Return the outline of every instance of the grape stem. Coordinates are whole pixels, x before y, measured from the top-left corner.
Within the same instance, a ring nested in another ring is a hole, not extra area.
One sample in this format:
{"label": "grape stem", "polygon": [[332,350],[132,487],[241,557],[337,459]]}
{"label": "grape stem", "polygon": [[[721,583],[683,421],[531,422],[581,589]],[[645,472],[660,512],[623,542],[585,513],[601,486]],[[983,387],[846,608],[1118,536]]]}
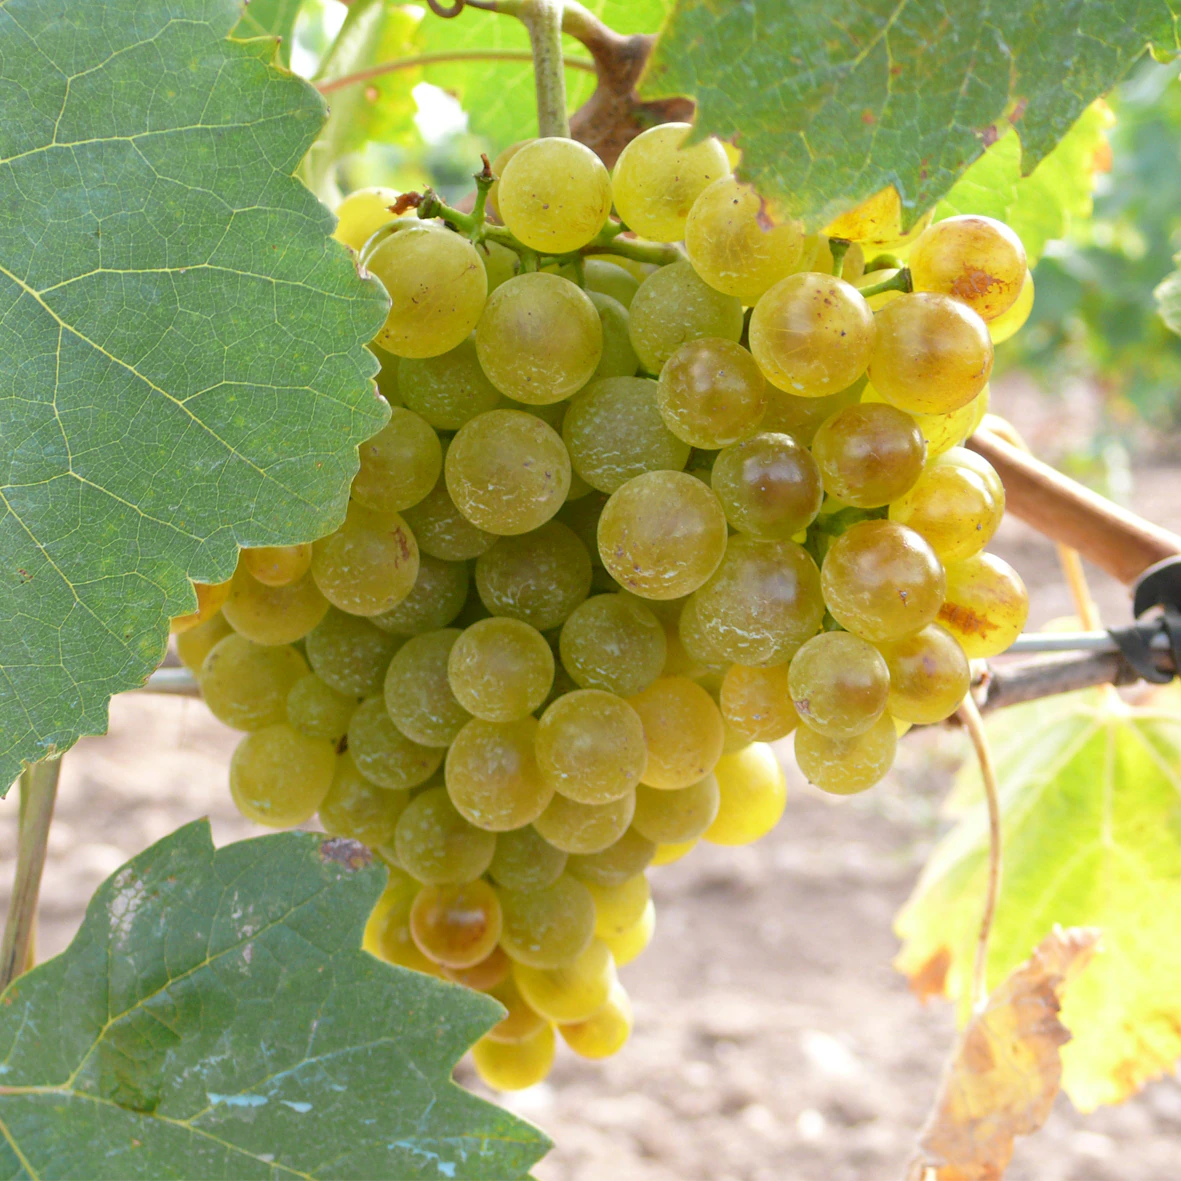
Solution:
{"label": "grape stem", "polygon": [[909,293],[913,290],[909,268],[903,267],[892,277],[877,284],[860,288],[860,294],[866,299],[879,294],[892,291],[899,291],[905,293]]}
{"label": "grape stem", "polygon": [[563,0],[525,0],[518,14],[528,30],[533,58],[539,133],[541,137],[570,137],[570,128],[566,102],[565,74],[562,51]]}
{"label": "grape stem", "polygon": [[852,244],[850,240],[838,238],[829,238],[829,246],[833,260],[832,273],[834,277],[841,278],[845,257]]}

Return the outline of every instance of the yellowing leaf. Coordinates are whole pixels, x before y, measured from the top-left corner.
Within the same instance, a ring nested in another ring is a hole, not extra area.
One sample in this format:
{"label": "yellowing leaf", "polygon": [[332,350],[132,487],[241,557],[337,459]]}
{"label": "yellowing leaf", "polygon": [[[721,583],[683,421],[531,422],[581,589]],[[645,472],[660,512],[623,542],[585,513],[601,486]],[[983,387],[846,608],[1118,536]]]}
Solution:
{"label": "yellowing leaf", "polygon": [[937,1181],[991,1181],[1001,1177],[1012,1156],[1014,1137],[1034,1132],[1044,1124],[1060,1086],[1062,1067],[1059,1050],[1072,1036],[1058,1018],[1064,990],[1091,959],[1099,936],[1094,930],[1055,931],[1040,943],[1029,960],[1010,974],[965,1028],[946,1070],[930,1117],[919,1139],[920,1158],[911,1174],[918,1177],[933,1167]]}
{"label": "yellowing leaf", "polygon": [[[1002,979],[1054,925],[1100,928],[1105,952],[1067,996],[1061,1018],[1075,1037],[1063,1054],[1063,1087],[1081,1111],[1124,1100],[1149,1081],[1173,1070],[1181,1052],[1181,747],[1181,717],[1174,694],[1162,694],[1146,707],[1133,710],[1112,696],[1089,692],[1012,709],[990,724],[1000,781],[1004,839],[1004,873],[988,963],[990,985]],[[969,1015],[971,970],[987,871],[987,822],[981,803],[965,809],[957,825],[937,848],[895,925],[903,944],[896,966],[928,988],[939,956],[948,958],[944,992],[959,1001],[962,1019]],[[957,800],[965,799],[974,770],[957,787]]]}

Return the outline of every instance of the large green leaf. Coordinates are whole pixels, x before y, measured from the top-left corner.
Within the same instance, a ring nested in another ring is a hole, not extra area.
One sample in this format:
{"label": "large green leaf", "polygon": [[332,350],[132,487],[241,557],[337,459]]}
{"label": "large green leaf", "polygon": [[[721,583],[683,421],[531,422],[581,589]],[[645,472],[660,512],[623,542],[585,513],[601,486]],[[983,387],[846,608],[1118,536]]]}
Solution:
{"label": "large green leaf", "polygon": [[[1181,336],[1181,270],[1172,271],[1155,289],[1154,294],[1160,316],[1169,329]],[[1173,260],[1181,266],[1181,254]]]}
{"label": "large green leaf", "polygon": [[274,43],[225,39],[239,12],[236,0],[9,0],[0,10],[0,456],[0,791],[26,761],[69,746],[80,734],[104,731],[109,695],[141,683],[163,655],[169,617],[193,609],[192,579],[217,582],[232,573],[238,544],[281,544],[320,536],[339,523],[357,464],[356,443],[379,430],[387,411],[373,395],[374,358],[363,347],[380,325],[387,298],[376,283],[361,281],[345,249],[328,238],[334,220],[292,175],[324,119],[324,104],[308,85],[271,63]]}
{"label": "large green leaf", "polygon": [[448,1077],[456,1060],[503,1012],[485,996],[380,962],[361,949],[362,930],[386,876],[361,845],[299,833],[277,834],[213,850],[207,821],[181,828],[122,867],[95,893],[76,939],[65,952],[11,984],[0,1002],[0,1172],[4,1177],[105,1178],[522,1178],[549,1145],[539,1131],[455,1086]]}
{"label": "large green leaf", "polygon": [[292,39],[297,16],[303,0],[247,0],[240,19],[233,29],[232,36],[242,39],[264,36],[279,37],[277,52],[282,65],[288,66],[290,62]]}
{"label": "large green leaf", "polygon": [[698,127],[737,142],[744,152],[741,172],[814,228],[892,182],[901,193],[910,221],[935,203],[1012,120],[1020,131],[1025,173],[1044,158],[1090,103],[1122,77],[1151,41],[1165,51],[1177,48],[1176,0],[831,0],[824,3],[784,3],[780,0],[678,0],[650,60],[642,92],[649,99],[684,93],[699,101]]}
{"label": "large green leaf", "polygon": [[[1104,951],[1072,988],[1063,1005],[1062,1018],[1074,1038],[1063,1050],[1063,1086],[1080,1110],[1122,1101],[1150,1080],[1172,1071],[1181,1055],[1181,713],[1180,697],[1173,689],[1144,709],[1131,709],[1113,695],[1089,693],[1013,708],[991,726],[1001,791],[1005,872],[987,961],[990,987],[1005,977],[1055,925],[1099,927]],[[895,925],[904,942],[898,965],[926,987],[955,996],[965,1020],[971,1005],[970,982],[985,885],[988,839],[984,805],[975,801],[936,850]],[[956,804],[980,799],[979,781],[972,769],[957,786]]]}

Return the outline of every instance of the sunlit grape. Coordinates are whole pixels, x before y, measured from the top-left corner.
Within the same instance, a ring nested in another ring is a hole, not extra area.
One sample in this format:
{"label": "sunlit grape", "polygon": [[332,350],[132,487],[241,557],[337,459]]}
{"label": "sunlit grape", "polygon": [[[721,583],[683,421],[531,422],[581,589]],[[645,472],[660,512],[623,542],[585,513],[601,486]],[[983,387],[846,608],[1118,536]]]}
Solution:
{"label": "sunlit grape", "polygon": [[735,753],[723,756],[714,769],[720,795],[717,816],[703,834],[703,839],[714,844],[727,845],[746,845],[766,835],[778,822],[784,811],[787,791],[785,777],[772,748],[762,743],[754,743]]}
{"label": "sunlit grape", "polygon": [[847,739],[830,738],[807,726],[800,726],[795,732],[795,756],[800,769],[811,783],[825,791],[840,795],[853,794],[867,789],[881,780],[891,767],[896,752],[897,734],[893,720],[889,714],[883,714],[868,731]]}
{"label": "sunlit grape", "polygon": [[922,473],[926,450],[923,437],[915,419],[897,408],[884,403],[863,403],[840,411],[825,422],[817,432],[813,442],[812,454],[819,468],[826,492],[847,504],[863,508],[872,508],[890,504],[911,489]]}
{"label": "sunlit grape", "polygon": [[938,623],[953,635],[970,659],[996,656],[1006,650],[1023,630],[1028,617],[1029,603],[1027,591],[1019,575],[1003,560],[990,553],[981,553],[947,565],[947,585],[945,599],[938,613]]}
{"label": "sunlit grape", "polygon": [[788,674],[792,700],[801,722],[831,738],[848,738],[868,730],[885,710],[890,687],[889,670],[881,654],[867,641],[849,632],[828,631],[814,637],[801,647],[792,660]]}
{"label": "sunlit grape", "polygon": [[343,611],[356,615],[371,616],[387,611],[408,595],[417,577],[419,558],[417,543],[405,521],[396,513],[378,513],[354,503],[350,507],[345,521],[336,532],[314,543],[311,573],[319,590],[329,602]]}
{"label": "sunlit grape", "polygon": [[913,723],[932,724],[943,720],[954,712],[969,690],[970,672],[967,657],[955,637],[938,625],[929,625],[913,635],[880,647],[890,673],[889,712],[894,718]]}
{"label": "sunlit grape", "polygon": [[914,290],[936,292],[949,295],[973,308],[984,321],[993,320],[1010,308],[1018,298],[1027,273],[1025,249],[1016,233],[1001,221],[978,215],[963,215],[948,218],[930,225],[913,244],[908,260]]}
{"label": "sunlit grape", "polygon": [[668,429],[686,443],[698,448],[717,449],[749,436],[757,430],[766,406],[766,382],[751,354],[739,344],[719,338],[703,338],[681,345],[662,368],[656,391],[656,403]]}

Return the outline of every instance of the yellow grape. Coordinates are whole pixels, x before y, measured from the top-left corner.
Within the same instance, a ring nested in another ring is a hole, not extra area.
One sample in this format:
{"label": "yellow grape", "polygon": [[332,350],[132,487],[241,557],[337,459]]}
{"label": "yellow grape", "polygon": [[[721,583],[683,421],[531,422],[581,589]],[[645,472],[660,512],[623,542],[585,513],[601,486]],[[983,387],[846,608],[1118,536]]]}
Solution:
{"label": "yellow grape", "polygon": [[724,721],[741,736],[749,741],[771,742],[783,738],[799,724],[799,717],[792,702],[789,686],[789,666],[785,664],[767,667],[756,667],[732,664],[723,677],[720,694],[720,706]]}
{"label": "yellow grape", "polygon": [[490,1035],[478,1040],[472,1051],[473,1064],[481,1080],[492,1089],[507,1092],[525,1089],[541,1082],[549,1072],[553,1062],[556,1041],[553,1027],[546,1021],[531,1037],[510,1043],[492,1040]]}
{"label": "yellow grape", "polygon": [[590,1059],[600,1059],[612,1056],[623,1048],[631,1034],[634,1020],[630,998],[617,979],[612,985],[606,1002],[595,1012],[581,1022],[559,1024],[558,1031],[566,1043],[578,1056]]}
{"label": "yellow grape", "polygon": [[286,703],[287,719],[296,729],[310,737],[325,738],[337,745],[345,737],[352,714],[360,703],[361,697],[339,692],[314,673],[309,673],[298,680],[290,689]]}
{"label": "yellow grape", "polygon": [[994,345],[1009,339],[1024,326],[1032,311],[1035,296],[1034,281],[1031,273],[1027,270],[1024,277],[1021,288],[1015,301],[1008,309],[986,323]]}
{"label": "yellow grape", "polygon": [[682,344],[662,367],[655,393],[659,412],[669,430],[684,442],[698,448],[715,449],[727,446],[752,435],[758,428],[766,407],[766,382],[752,355],[738,343],[718,338],[703,338]]}
{"label": "yellow grape", "polygon": [[758,540],[787,541],[809,526],[819,513],[824,495],[820,472],[813,454],[791,434],[764,432],[725,448],[718,454],[710,474],[710,482],[732,528]]}
{"label": "yellow grape", "polygon": [[259,644],[287,644],[303,638],[323,619],[329,608],[329,603],[316,586],[310,571],[294,583],[281,587],[268,587],[257,580],[241,565],[232,580],[221,612],[236,632]]}
{"label": "yellow grape", "polygon": [[312,544],[305,543],[300,545],[250,548],[242,549],[241,563],[257,581],[272,587],[287,586],[300,578],[311,568]]}
{"label": "yellow grape", "polygon": [[479,528],[468,520],[455,505],[448,490],[444,477],[440,476],[433,490],[422,500],[406,511],[404,519],[410,527],[422,552],[443,561],[461,562],[474,558],[487,551],[497,541],[497,535]]}
{"label": "yellow grape", "polygon": [[661,674],[667,655],[667,643],[664,630],[656,616],[639,599],[619,594],[606,594],[590,597],[576,608],[563,625],[560,637],[560,651],[562,663],[574,681],[583,689],[600,689],[626,698],[643,690]]}
{"label": "yellow grape", "polygon": [[955,637],[939,625],[929,625],[913,635],[880,647],[890,674],[890,689],[887,709],[897,722],[931,724],[944,720],[955,711],[970,688],[970,671],[967,657]]}
{"label": "yellow grape", "polygon": [[978,215],[961,215],[931,224],[917,239],[910,252],[908,262],[915,291],[931,291],[948,295],[970,306],[985,321],[993,320],[1010,308],[1018,298],[1027,272],[1025,249],[1016,233],[1001,221]]}
{"label": "yellow grape", "polygon": [[588,288],[587,293],[599,316],[603,335],[602,353],[591,380],[633,376],[639,368],[639,359],[630,341],[628,308],[613,298]]}
{"label": "yellow grape", "polygon": [[392,658],[384,680],[384,697],[388,713],[398,728],[406,737],[425,746],[448,747],[472,715],[458,702],[449,682],[449,656],[462,631],[453,628],[424,633],[408,640]]}
{"label": "yellow grape", "polygon": [[355,711],[350,719],[348,733],[348,749],[361,773],[375,784],[393,790],[405,790],[426,782],[437,770],[443,758],[443,750],[418,744],[405,737],[391,721],[381,695],[367,698]]}
{"label": "yellow grape", "polygon": [[540,1015],[553,1022],[578,1022],[588,1018],[606,1003],[616,977],[614,961],[606,944],[601,939],[593,939],[578,955],[568,962],[552,968],[537,968],[518,962],[513,969],[514,979],[524,999]]}
{"label": "yellow grape", "polygon": [[477,991],[488,992],[500,985],[511,976],[511,960],[498,945],[483,959],[475,964],[465,968],[442,967],[442,975],[447,979]]}
{"label": "yellow grape", "polygon": [[922,472],[927,449],[919,425],[913,417],[891,405],[863,403],[840,411],[822,424],[813,441],[812,452],[828,494],[854,507],[873,508],[890,504],[911,489]]}
{"label": "yellow grape", "polygon": [[[956,410],[945,414],[931,414],[911,413],[926,443],[926,456],[929,461],[961,443],[975,431],[988,411],[990,395],[987,384],[976,397]],[[862,401],[867,404],[883,404],[886,400],[868,383],[862,392]]]}
{"label": "yellow grape", "polygon": [[359,252],[373,234],[384,225],[395,220],[390,208],[397,200],[399,195],[395,190],[379,187],[371,187],[354,190],[336,208],[337,225],[332,237]]}
{"label": "yellow grape", "polygon": [[584,261],[584,273],[586,288],[589,294],[600,293],[617,301],[623,308],[628,309],[639,286],[639,280],[617,263],[603,258],[590,257]]}
{"label": "yellow grape", "polygon": [[657,844],[659,850],[671,846],[694,842],[712,823],[717,814],[719,806],[719,789],[716,776],[712,773],[695,783],[683,788],[665,791],[641,784],[636,790],[636,804],[633,825],[641,835]]}
{"label": "yellow grape", "polygon": [[535,819],[534,827],[551,845],[567,854],[586,855],[601,852],[615,844],[626,832],[634,814],[635,804],[635,788],[618,799],[601,804],[585,804],[556,793],[542,814]]}
{"label": "yellow grape", "polygon": [[848,738],[869,729],[885,709],[890,685],[888,668],[881,654],[865,640],[849,632],[829,631],[814,637],[801,647],[792,660],[789,672],[791,695],[801,722],[833,738]]}
{"label": "yellow grape", "polygon": [[595,902],[596,912],[595,934],[601,938],[617,936],[640,920],[651,897],[650,886],[644,874],[637,874],[616,885],[609,886],[587,883]]}
{"label": "yellow grape", "polygon": [[560,877],[567,863],[567,854],[551,845],[532,825],[498,834],[495,852],[488,873],[497,885],[513,890],[526,891],[542,889],[551,885]]}
{"label": "yellow grape", "polygon": [[490,212],[502,221],[500,217],[497,202],[500,188],[499,179],[508,163],[522,148],[535,141],[534,137],[514,142],[497,154],[490,165],[495,179],[489,190],[487,200],[487,207]]}
{"label": "yellow grape", "polygon": [[508,889],[499,890],[503,919],[501,944],[514,962],[548,970],[572,961],[592,942],[596,917],[594,903],[588,887],[566,873],[550,886],[528,892]]}
{"label": "yellow grape", "polygon": [[705,840],[718,845],[741,845],[750,843],[767,834],[778,822],[785,808],[787,790],[785,777],[772,749],[764,743],[754,743],[739,751],[722,757],[715,768],[719,792],[719,806],[716,818],[703,834]]}
{"label": "yellow grape", "polygon": [[647,766],[641,782],[658,789],[671,790],[688,787],[710,774],[721,756],[724,737],[722,717],[714,701],[702,687],[684,677],[663,677],[629,700],[643,724],[648,756]]}
{"label": "yellow grape", "polygon": [[223,606],[229,597],[232,580],[217,584],[192,583],[197,600],[197,610],[182,616],[172,618],[170,628],[171,634],[181,634],[194,627],[211,619]]}
{"label": "yellow grape", "polygon": [[431,885],[458,884],[474,881],[487,870],[495,850],[496,836],[471,824],[457,811],[444,787],[433,787],[415,796],[398,819],[394,842],[398,864],[418,881]]}
{"label": "yellow grape", "polygon": [[897,732],[890,714],[883,714],[868,731],[847,739],[831,738],[803,725],[795,731],[795,756],[800,769],[811,783],[829,793],[842,795],[858,793],[871,787],[882,779],[893,763],[897,741]]}
{"label": "yellow grape", "polygon": [[938,623],[953,635],[970,659],[992,657],[1006,650],[1023,630],[1028,617],[1029,603],[1027,591],[1021,579],[1008,563],[990,553],[981,553],[948,565],[945,600],[938,613]]}
{"label": "yellow grape", "polygon": [[391,659],[403,641],[378,629],[369,620],[332,608],[305,639],[305,652],[313,671],[332,689],[355,698],[367,697],[381,692],[386,671]]}
{"label": "yellow grape", "polygon": [[471,968],[491,955],[498,945],[502,922],[500,904],[494,889],[487,882],[478,879],[461,884],[427,885],[420,891],[411,908],[409,922],[412,937],[421,951],[435,962],[453,969]]}
{"label": "yellow grape", "polygon": [[349,506],[345,521],[336,532],[314,542],[311,574],[318,589],[333,606],[353,615],[372,616],[386,612],[407,597],[416,581],[419,563],[417,542],[403,518],[396,513],[378,513],[354,503]]}
{"label": "yellow grape", "polygon": [[909,231],[902,232],[902,206],[898,191],[891,185],[870,196],[851,210],[839,216],[825,228],[824,234],[829,237],[846,239],[863,244],[876,252],[898,247],[912,241],[921,234],[930,221],[931,213],[924,214]]}
{"label": "yellow grape", "polygon": [[249,733],[236,747],[230,762],[230,789],[235,805],[247,819],[269,827],[286,828],[302,824],[315,814],[329,791],[335,768],[335,751],[330,742],[304,736],[284,721]]}
{"label": "yellow grape", "polygon": [[496,722],[475,718],[462,728],[447,752],[445,774],[448,793],[459,812],[474,825],[492,832],[501,832],[521,827],[540,816],[553,797],[553,788],[542,778],[534,753],[534,738],[538,724],[535,718],[525,717],[518,721]]}
{"label": "yellow grape", "polygon": [[410,593],[391,609],[369,619],[372,625],[394,637],[408,637],[445,627],[455,619],[465,604],[469,588],[469,577],[467,565],[459,561],[445,561],[420,552],[419,569]]}
{"label": "yellow grape", "polygon": [[237,634],[231,634],[219,641],[205,657],[199,675],[201,693],[210,711],[220,721],[237,730],[252,731],[287,720],[287,698],[292,686],[309,672],[306,662],[297,650],[286,645],[259,645]]}
{"label": "yellow grape", "polygon": [[396,513],[421,501],[433,488],[442,470],[442,449],[434,429],[423,417],[404,407],[392,407],[390,419],[382,430],[359,446],[360,468],[351,485],[351,498],[368,508],[385,514]]}
{"label": "yellow grape", "polygon": [[[603,940],[611,952],[617,967],[622,967],[631,962],[642,953],[650,942],[655,928],[655,908],[653,902],[649,901],[640,920],[618,936],[612,936]],[[692,842],[687,845],[676,847],[682,849],[678,856],[683,856],[696,842]],[[663,846],[665,850],[674,846]],[[667,859],[660,864],[668,864]]]}
{"label": "yellow grape", "polygon": [[513,722],[524,718],[541,706],[552,686],[555,666],[552,650],[540,632],[523,621],[500,616],[478,621],[465,629],[451,650],[448,662],[448,675],[453,692],[463,708],[476,717],[493,722]]}
{"label": "yellow grape", "polygon": [[184,666],[194,673],[198,673],[207,654],[221,639],[233,633],[233,629],[220,610],[203,622],[188,628],[176,635],[175,643],[177,655]]}
{"label": "yellow grape", "polygon": [[767,390],[767,407],[759,429],[765,433],[781,433],[789,435],[801,445],[809,446],[821,424],[836,412],[858,402],[867,386],[863,375],[848,388],[824,397],[804,397],[789,393],[772,386]]}
{"label": "yellow grape", "polygon": [[359,841],[372,848],[390,844],[393,840],[397,822],[411,800],[408,792],[392,791],[376,786],[360,774],[348,751],[337,756],[331,787],[319,808],[320,823],[330,835]]}
{"label": "yellow grape", "polygon": [[503,397],[488,379],[478,362],[474,333],[447,352],[431,358],[403,358],[397,362],[397,383],[406,408],[421,416],[431,427],[443,431],[456,431],[476,415],[497,408]]}
{"label": "yellow grape", "polygon": [[531,1008],[521,995],[511,973],[512,961],[507,955],[509,971],[504,980],[491,988],[488,992],[508,1010],[506,1016],[485,1035],[487,1040],[507,1044],[519,1043],[532,1037],[540,1030],[548,1027],[548,1022]]}
{"label": "yellow grape", "polygon": [[644,837],[634,827],[628,829],[619,839],[606,849],[586,854],[570,854],[566,868],[571,875],[585,882],[603,885],[617,885],[647,868],[655,854],[656,844]]}
{"label": "yellow grape", "polygon": [[[698,844],[698,839],[685,842],[673,844],[664,844],[658,845],[656,853],[651,863],[653,867],[672,864],[682,859]],[[617,942],[612,948],[617,960],[617,964],[621,966],[628,961],[620,958]]]}
{"label": "yellow grape", "polygon": [[412,938],[409,922],[411,908],[421,889],[420,885],[399,869],[391,867],[389,882],[367,924],[364,943],[365,949],[384,961],[426,974],[437,976],[441,974],[439,966],[420,951]]}

